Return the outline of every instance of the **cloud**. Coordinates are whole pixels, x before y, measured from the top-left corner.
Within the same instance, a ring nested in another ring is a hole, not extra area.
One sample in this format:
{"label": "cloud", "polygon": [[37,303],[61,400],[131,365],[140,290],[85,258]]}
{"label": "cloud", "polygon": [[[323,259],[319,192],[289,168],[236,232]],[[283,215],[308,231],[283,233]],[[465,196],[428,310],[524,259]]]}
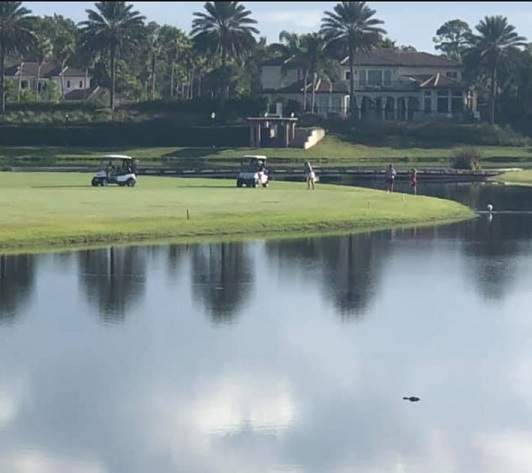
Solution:
{"label": "cloud", "polygon": [[97,461],[93,460],[86,461],[76,458],[77,459],[61,458],[56,456],[52,458],[48,452],[32,451],[25,450],[12,453],[0,459],[0,471],[4,472],[21,473],[108,473],[107,469]]}
{"label": "cloud", "polygon": [[[266,23],[274,23],[277,28],[281,31],[283,30],[291,31],[295,29],[302,29],[315,30],[319,29],[323,13],[321,10],[309,10],[304,12],[300,11],[274,11],[266,12],[261,15],[260,22],[261,24]],[[287,27],[281,27],[281,24],[285,24]]]}
{"label": "cloud", "polygon": [[526,431],[509,431],[502,433],[480,434],[476,440],[477,447],[483,452],[489,466],[488,471],[500,472],[501,471],[510,471],[514,473],[523,473],[532,471],[532,435]]}

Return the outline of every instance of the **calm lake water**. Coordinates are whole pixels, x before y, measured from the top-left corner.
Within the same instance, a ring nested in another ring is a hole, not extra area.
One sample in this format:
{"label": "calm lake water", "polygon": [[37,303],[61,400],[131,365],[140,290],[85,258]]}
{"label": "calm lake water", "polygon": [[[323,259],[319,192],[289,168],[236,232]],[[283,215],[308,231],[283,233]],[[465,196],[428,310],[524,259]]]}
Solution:
{"label": "calm lake water", "polygon": [[[339,237],[239,243],[135,247],[22,256],[0,256],[0,472],[5,473],[340,473],[425,472],[438,473],[530,473],[532,465],[532,213],[496,214],[460,224]],[[419,185],[422,193],[452,197],[480,209],[492,202],[496,210],[532,210],[532,190],[497,185]],[[412,395],[422,398],[415,404],[401,398]]]}

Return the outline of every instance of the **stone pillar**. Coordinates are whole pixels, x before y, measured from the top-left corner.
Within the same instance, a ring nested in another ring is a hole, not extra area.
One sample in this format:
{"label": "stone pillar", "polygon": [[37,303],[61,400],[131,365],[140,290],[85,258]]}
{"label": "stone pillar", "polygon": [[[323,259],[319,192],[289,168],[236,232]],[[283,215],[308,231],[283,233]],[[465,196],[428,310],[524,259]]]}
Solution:
{"label": "stone pillar", "polygon": [[251,148],[255,148],[255,124],[251,122],[249,123],[250,139],[250,146]]}
{"label": "stone pillar", "polygon": [[256,126],[256,148],[261,148],[261,125],[259,121]]}
{"label": "stone pillar", "polygon": [[448,114],[452,114],[452,91],[450,88],[448,91]]}
{"label": "stone pillar", "polygon": [[380,109],[381,116],[381,120],[384,121],[385,119],[385,113],[387,101],[387,97],[381,97],[381,111]]}

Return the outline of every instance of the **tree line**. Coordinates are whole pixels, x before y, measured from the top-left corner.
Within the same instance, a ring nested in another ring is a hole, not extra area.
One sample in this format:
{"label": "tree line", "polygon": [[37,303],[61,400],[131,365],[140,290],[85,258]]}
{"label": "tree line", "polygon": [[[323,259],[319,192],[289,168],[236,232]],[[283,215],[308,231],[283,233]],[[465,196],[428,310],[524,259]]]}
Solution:
{"label": "tree line", "polygon": [[[258,23],[243,3],[236,1],[205,2],[202,11],[194,12],[189,33],[176,27],[149,21],[125,1],[103,1],[86,10],[87,19],[77,23],[60,15],[37,17],[20,1],[0,1],[0,90],[1,110],[5,113],[5,67],[23,60],[37,62],[39,71],[44,63],[52,57],[63,68],[69,65],[85,69],[101,85],[109,89],[109,107],[114,109],[117,91],[127,100],[191,100],[201,97],[220,100],[259,95],[261,63],[268,60],[284,61],[283,72],[296,65],[303,73],[305,84],[314,84],[321,78],[340,81],[339,60],[346,59],[350,70],[349,89],[352,110],[355,98],[354,68],[356,54],[378,47],[412,50],[412,46],[399,46],[387,36],[384,23],[364,1],[338,2],[331,10],[324,12],[319,31],[303,34],[282,31],[277,42],[268,44],[257,27]],[[497,15],[481,19],[473,30],[466,22],[456,19],[445,22],[437,31],[433,41],[441,55],[463,64],[464,80],[489,102],[489,118],[494,123],[498,112],[504,120],[516,120],[526,116],[531,91],[532,49],[524,37],[520,36],[504,16]],[[312,91],[311,106],[313,110],[315,98]]]}

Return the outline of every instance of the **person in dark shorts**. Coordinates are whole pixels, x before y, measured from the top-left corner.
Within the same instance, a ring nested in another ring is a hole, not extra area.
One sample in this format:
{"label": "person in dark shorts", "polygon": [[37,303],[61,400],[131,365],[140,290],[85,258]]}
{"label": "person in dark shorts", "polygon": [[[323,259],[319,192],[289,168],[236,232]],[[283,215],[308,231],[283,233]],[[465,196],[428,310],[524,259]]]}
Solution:
{"label": "person in dark shorts", "polygon": [[393,191],[394,182],[396,175],[396,171],[392,163],[391,162],[386,170],[385,175],[385,176],[387,188],[387,192],[392,193]]}

